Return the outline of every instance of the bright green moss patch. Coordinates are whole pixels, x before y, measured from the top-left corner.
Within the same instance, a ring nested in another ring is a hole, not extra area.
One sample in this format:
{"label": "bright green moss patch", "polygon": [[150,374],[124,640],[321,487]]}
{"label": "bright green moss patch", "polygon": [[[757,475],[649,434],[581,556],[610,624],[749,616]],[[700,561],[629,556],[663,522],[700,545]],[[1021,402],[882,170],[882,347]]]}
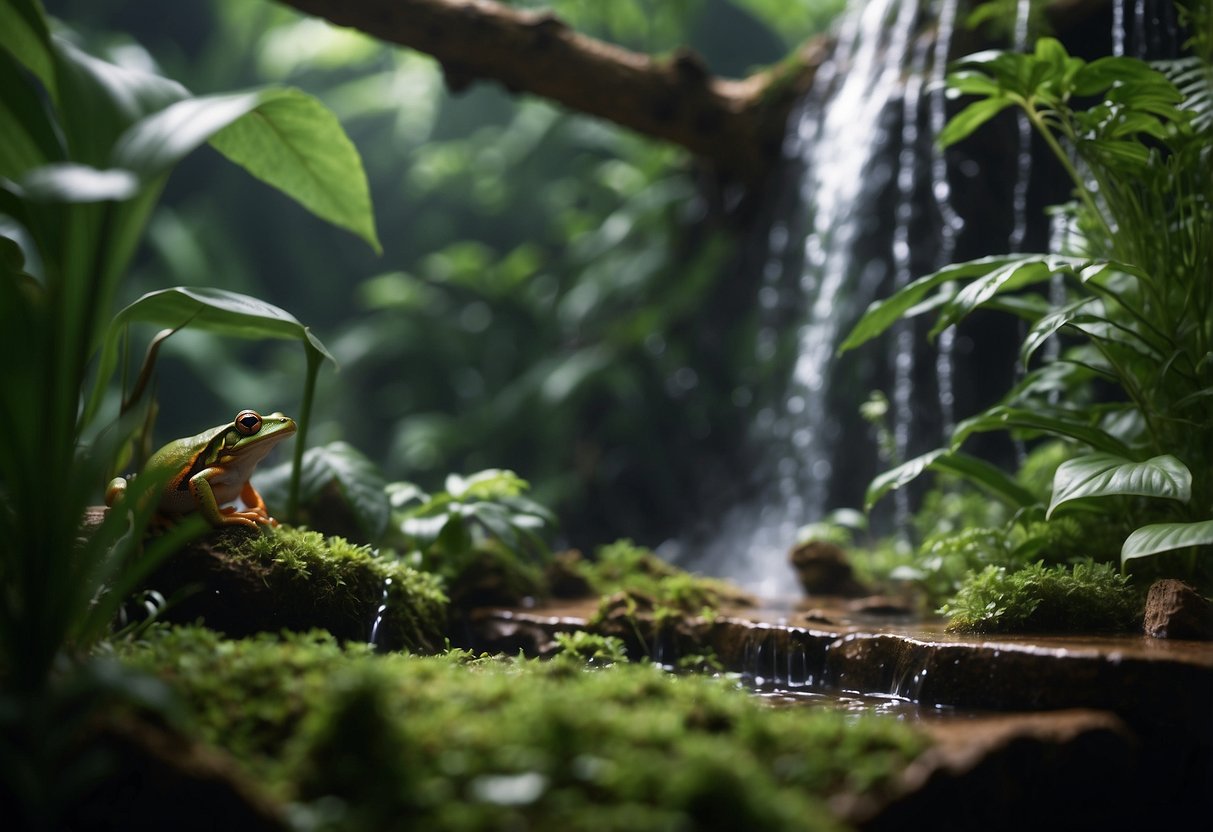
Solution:
{"label": "bright green moss patch", "polygon": [[384,648],[431,652],[443,648],[447,602],[436,577],[392,560],[376,557],[369,548],[354,545],[343,539],[298,529],[281,527],[257,532],[235,530],[216,535],[169,558],[147,584],[167,596],[181,596],[169,609],[170,620],[187,623],[202,620],[210,627],[235,638],[265,631],[325,629],[342,640],[373,642]]}
{"label": "bright green moss patch", "polygon": [[279,797],[299,803],[299,816],[323,828],[374,829],[816,830],[837,828],[821,800],[840,791],[881,791],[925,745],[923,738],[903,723],[874,717],[860,719],[825,710],[769,709],[725,680],[671,676],[645,664],[619,664],[592,672],[569,660],[546,662],[446,656],[373,655],[359,647],[341,648],[326,636],[307,635],[227,641],[204,629],[154,630],[146,642],[123,648],[125,662],[168,680],[185,701],[195,732],[230,752]]}
{"label": "bright green moss patch", "polygon": [[991,566],[970,575],[962,582],[956,594],[940,611],[949,618],[949,630],[967,632],[1082,632],[1126,630],[1136,626],[1141,610],[1140,600],[1127,578],[1108,564],[1096,563],[1077,564],[1072,568],[1035,563],[1013,572],[1002,566]]}

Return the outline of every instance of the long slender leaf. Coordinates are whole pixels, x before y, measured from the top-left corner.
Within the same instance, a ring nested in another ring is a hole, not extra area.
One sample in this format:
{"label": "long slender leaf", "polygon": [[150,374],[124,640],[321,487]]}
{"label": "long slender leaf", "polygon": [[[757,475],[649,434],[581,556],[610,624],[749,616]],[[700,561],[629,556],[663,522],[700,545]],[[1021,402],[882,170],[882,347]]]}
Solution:
{"label": "long slender leaf", "polygon": [[1047,520],[1059,506],[1071,501],[1091,497],[1136,495],[1171,499],[1186,503],[1191,499],[1192,475],[1188,468],[1173,455],[1156,456],[1141,463],[1112,454],[1095,453],[1064,461],[1058,468],[1054,476],[1052,497],[1046,513]]}
{"label": "long slender leaf", "polygon": [[908,311],[923,302],[929,292],[948,282],[984,275],[1013,263],[1038,259],[1044,255],[1026,256],[1001,256],[984,258],[952,266],[918,279],[888,298],[874,302],[848,335],[838,349],[840,354],[861,345],[884,332],[897,321],[906,317]]}
{"label": "long slender leaf", "polygon": [[[48,27],[40,2],[36,0],[4,0],[0,5],[0,48],[8,53],[26,69],[39,79],[53,100],[58,99],[58,89]],[[7,95],[10,88],[4,87]]]}
{"label": "long slender leaf", "polygon": [[1138,529],[1129,535],[1122,546],[1121,557],[1122,564],[1130,560],[1176,550],[1213,545],[1213,520],[1191,523],[1168,523],[1148,525]]}
{"label": "long slender leaf", "polygon": [[1063,412],[999,406],[962,422],[953,433],[952,448],[958,448],[972,433],[999,430],[1023,430],[1046,435],[1071,438],[1089,445],[1096,450],[1128,458],[1131,454],[1129,448],[1105,431],[1082,421],[1076,416]]}
{"label": "long slender leaf", "polygon": [[1024,488],[994,466],[975,457],[945,448],[940,448],[929,452],[906,462],[876,477],[869,486],[865,498],[865,510],[870,510],[881,498],[911,482],[928,469],[948,472],[957,474],[1014,507],[1018,508],[1038,502],[1036,495]]}

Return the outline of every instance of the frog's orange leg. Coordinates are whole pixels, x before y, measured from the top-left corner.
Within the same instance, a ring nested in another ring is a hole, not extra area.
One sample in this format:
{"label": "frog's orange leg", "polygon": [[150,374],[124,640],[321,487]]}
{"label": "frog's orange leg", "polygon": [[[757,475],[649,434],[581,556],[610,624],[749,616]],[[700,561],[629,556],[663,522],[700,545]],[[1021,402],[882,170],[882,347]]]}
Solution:
{"label": "frog's orange leg", "polygon": [[246,481],[241,491],[240,498],[250,511],[259,515],[258,521],[273,526],[278,526],[279,522],[270,516],[263,498],[256,490],[250,481]]}

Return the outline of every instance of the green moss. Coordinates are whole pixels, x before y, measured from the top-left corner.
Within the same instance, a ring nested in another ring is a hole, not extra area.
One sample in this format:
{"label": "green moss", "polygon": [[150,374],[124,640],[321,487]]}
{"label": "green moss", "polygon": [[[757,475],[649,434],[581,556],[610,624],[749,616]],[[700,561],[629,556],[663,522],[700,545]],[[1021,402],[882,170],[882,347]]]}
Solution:
{"label": "green moss", "polygon": [[281,798],[298,802],[298,817],[325,829],[435,829],[806,830],[838,828],[821,801],[842,790],[883,790],[926,743],[911,727],[893,720],[800,709],[770,709],[723,679],[669,676],[647,665],[620,663],[588,674],[570,663],[480,658],[459,651],[446,657],[375,656],[358,647],[341,648],[330,638],[311,634],[226,642],[205,629],[153,630],[146,642],[122,648],[125,662],[168,680],[183,699],[196,731],[227,750]]}
{"label": "green moss", "polygon": [[1140,599],[1125,577],[1108,564],[1080,563],[1070,568],[1058,565],[1047,566],[1039,562],[1015,571],[999,566],[990,566],[966,578],[955,595],[940,611],[949,618],[949,630],[972,632],[1080,632],[1124,630],[1136,627],[1141,609]]}
{"label": "green moss", "polygon": [[628,540],[621,540],[599,548],[593,561],[582,561],[575,566],[596,594],[603,596],[614,596],[622,593],[637,600],[641,607],[655,609],[674,616],[712,614],[723,605],[749,605],[753,600],[734,585],[722,580],[695,575],[666,562],[648,549],[637,546]]}
{"label": "green moss", "polygon": [[[398,562],[376,557],[368,547],[354,545],[342,538],[282,526],[271,533],[226,535],[222,541],[235,569],[243,568],[261,583],[241,611],[257,629],[326,629],[344,639],[367,640],[377,618],[376,643],[396,649],[433,650],[443,645],[447,600],[436,577]],[[220,603],[231,605],[237,601],[228,594]],[[214,614],[205,616],[210,623]]]}

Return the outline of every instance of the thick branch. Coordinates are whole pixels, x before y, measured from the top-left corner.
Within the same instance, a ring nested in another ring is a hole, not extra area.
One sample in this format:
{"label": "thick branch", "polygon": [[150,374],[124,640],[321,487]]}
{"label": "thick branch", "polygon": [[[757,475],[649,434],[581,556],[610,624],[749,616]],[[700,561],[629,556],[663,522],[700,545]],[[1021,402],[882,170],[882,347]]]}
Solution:
{"label": "thick branch", "polygon": [[826,52],[823,41],[812,41],[776,69],[740,81],[713,77],[696,54],[683,50],[664,60],[641,54],[579,34],[549,13],[521,11],[485,0],[279,0],[285,4],[340,25],[353,27],[377,38],[428,53],[441,62],[449,87],[458,91],[479,78],[500,81],[507,89],[533,93],[580,112],[601,117],[644,134],[675,143],[714,163],[721,172],[746,178],[758,177],[777,158],[790,108],[809,85]]}

